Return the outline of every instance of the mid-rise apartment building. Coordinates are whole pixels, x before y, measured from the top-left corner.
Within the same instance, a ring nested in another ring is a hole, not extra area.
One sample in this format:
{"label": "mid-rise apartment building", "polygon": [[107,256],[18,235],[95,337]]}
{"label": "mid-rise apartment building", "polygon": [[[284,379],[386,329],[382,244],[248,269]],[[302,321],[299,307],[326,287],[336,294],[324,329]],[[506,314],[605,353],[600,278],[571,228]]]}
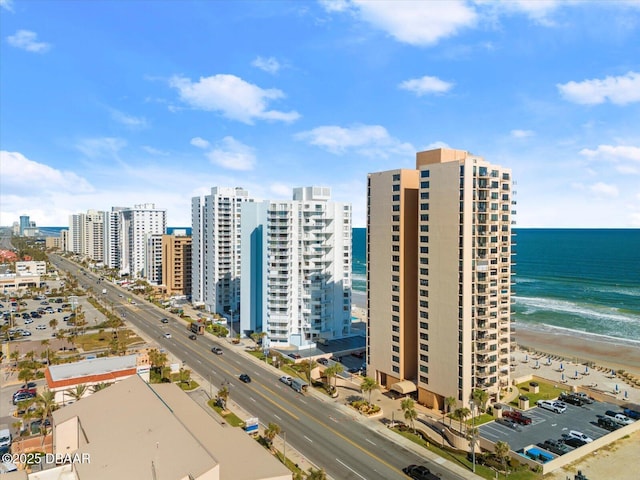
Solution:
{"label": "mid-rise apartment building", "polygon": [[213,187],[210,195],[192,198],[192,256],[191,279],[192,301],[195,305],[203,305],[208,312],[233,315],[238,312],[240,304],[240,264],[241,260],[240,243],[240,216],[243,205],[254,201],[246,190],[238,187]]}
{"label": "mid-rise apartment building", "polygon": [[172,235],[162,235],[162,279],[168,295],[191,296],[191,274],[192,252],[192,237],[187,235],[185,230],[174,230]]}
{"label": "mid-rise apartment building", "polygon": [[241,331],[245,332],[266,332],[270,345],[306,347],[322,339],[340,338],[350,334],[351,302],[351,205],[332,201],[330,189],[325,187],[294,188],[292,201],[267,201],[244,205],[242,213],[242,275]]}
{"label": "mid-rise apartment building", "polygon": [[476,388],[485,390],[495,397],[509,384],[509,363],[511,346],[512,186],[511,171],[464,151],[449,149],[438,149],[417,153],[416,170],[396,170],[368,174],[367,263],[367,301],[368,317],[367,356],[370,374],[387,387],[409,380],[415,385],[419,401],[431,407],[443,408],[446,397],[452,397],[465,406]]}
{"label": "mid-rise apartment building", "polygon": [[156,209],[154,203],[136,205],[132,208],[120,210],[120,263],[119,267],[121,275],[128,275],[132,278],[146,278],[148,274],[146,270],[147,263],[146,256],[148,249],[149,238],[153,235],[161,235],[165,233],[166,227],[166,210]]}

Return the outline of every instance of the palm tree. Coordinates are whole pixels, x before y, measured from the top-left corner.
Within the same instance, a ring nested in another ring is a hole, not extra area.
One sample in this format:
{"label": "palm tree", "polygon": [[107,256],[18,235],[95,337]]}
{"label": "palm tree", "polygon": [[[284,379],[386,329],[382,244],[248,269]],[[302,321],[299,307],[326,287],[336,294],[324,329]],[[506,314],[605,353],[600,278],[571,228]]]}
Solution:
{"label": "palm tree", "polygon": [[335,370],[334,366],[332,366],[324,369],[324,374],[327,380],[327,384],[330,385],[331,385],[331,379],[335,377]]}
{"label": "palm tree", "polygon": [[[467,417],[471,416],[471,412],[469,408],[465,407],[462,408],[458,410],[460,410],[459,414],[460,424],[460,431],[462,434],[462,422],[465,422]],[[466,429],[466,424],[465,426],[465,431]]]}
{"label": "palm tree", "polygon": [[47,360],[47,364],[49,365],[50,364],[49,357],[50,350],[49,347],[50,341],[47,339],[41,340],[41,345],[46,347],[46,349],[44,353]]}
{"label": "palm tree", "polygon": [[181,368],[179,372],[179,378],[181,383],[188,383],[190,388],[191,386],[191,370]]}
{"label": "palm tree", "polygon": [[110,386],[111,384],[112,383],[100,382],[102,383],[94,384],[91,388],[93,393],[95,393],[104,389]]}
{"label": "palm tree", "polygon": [[168,360],[167,354],[161,352],[156,349],[151,349],[148,353],[149,360],[151,367],[161,374]]}
{"label": "palm tree", "polygon": [[58,325],[58,320],[54,318],[55,319],[50,320],[49,322],[49,326],[55,331]]}
{"label": "palm tree", "polygon": [[222,409],[226,411],[226,406],[230,393],[229,389],[227,385],[224,385],[218,392],[218,400]]}
{"label": "palm tree", "polygon": [[413,399],[409,398],[404,398],[401,403],[401,407],[402,411],[404,411],[412,409],[415,407],[415,403]]}
{"label": "palm tree", "polygon": [[414,433],[415,433],[415,429],[414,420],[417,419],[418,415],[417,411],[413,408],[409,408],[404,411],[404,418],[409,421],[409,423]]}
{"label": "palm tree", "polygon": [[275,436],[279,435],[281,431],[281,427],[277,424],[272,422],[270,422],[267,427],[264,431],[264,436],[271,449],[272,447],[272,443]]}
{"label": "palm tree", "polygon": [[14,362],[14,363],[17,368],[17,364],[20,354],[18,350],[15,350],[11,352],[9,356]]}
{"label": "palm tree", "polygon": [[484,412],[489,398],[489,394],[485,390],[479,389],[474,389],[472,396],[474,401],[474,404],[478,406],[482,412]]}
{"label": "palm tree", "polygon": [[363,393],[368,393],[369,398],[368,402],[371,403],[370,399],[372,391],[377,389],[381,387],[380,386],[374,379],[369,377],[365,377],[362,382],[361,385],[361,389]]}
{"label": "palm tree", "polygon": [[76,401],[78,401],[83,398],[88,389],[87,385],[85,384],[78,384],[80,385],[76,385],[75,389],[71,389],[64,391],[68,394]]}
{"label": "palm tree", "polygon": [[267,334],[266,332],[252,332],[250,336],[255,343],[254,350],[258,351],[259,349],[260,351],[260,343],[262,340]]}
{"label": "palm tree", "polygon": [[506,473],[506,460],[509,455],[510,447],[508,443],[503,441],[498,441],[495,445],[494,453],[496,457],[500,460],[503,466],[503,469]]}
{"label": "palm tree", "polygon": [[332,367],[334,370],[335,375],[334,376],[334,387],[337,387],[337,376],[344,372],[344,368],[342,364],[340,363],[335,363]]}
{"label": "palm tree", "polygon": [[41,431],[43,435],[46,435],[46,431],[45,420],[49,419],[52,413],[57,407],[55,400],[55,393],[49,390],[45,390],[41,395],[36,396],[36,403],[40,406],[41,410]]}
{"label": "palm tree", "polygon": [[25,368],[20,371],[17,378],[25,383],[27,383],[35,378],[35,374],[31,368]]}
{"label": "palm tree", "polygon": [[[452,409],[457,406],[457,401],[455,397],[449,396],[450,397],[446,397],[445,402],[446,409],[446,413],[451,413]],[[451,426],[451,416],[450,418],[450,428]]]}
{"label": "palm tree", "polygon": [[300,364],[303,366],[307,380],[310,384],[312,382],[311,373],[312,370],[317,367],[317,363],[315,360],[311,359],[305,359],[307,360],[303,360]]}
{"label": "palm tree", "polygon": [[311,467],[308,472],[306,476],[306,480],[327,480],[327,476],[325,471],[322,469],[316,470],[312,467]]}

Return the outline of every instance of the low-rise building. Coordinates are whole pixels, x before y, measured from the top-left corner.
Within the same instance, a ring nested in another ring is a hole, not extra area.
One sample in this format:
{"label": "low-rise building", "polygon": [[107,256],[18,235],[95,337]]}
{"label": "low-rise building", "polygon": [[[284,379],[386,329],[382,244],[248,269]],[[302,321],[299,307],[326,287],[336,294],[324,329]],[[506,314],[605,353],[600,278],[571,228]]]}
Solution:
{"label": "low-rise building", "polygon": [[292,473],[242,430],[218,423],[174,384],[147,384],[138,376],[133,376],[78,402],[53,412],[53,443],[54,455],[67,455],[78,461],[37,474],[39,479],[59,478],[72,479],[110,480],[117,478],[140,478],[218,480],[289,480]]}

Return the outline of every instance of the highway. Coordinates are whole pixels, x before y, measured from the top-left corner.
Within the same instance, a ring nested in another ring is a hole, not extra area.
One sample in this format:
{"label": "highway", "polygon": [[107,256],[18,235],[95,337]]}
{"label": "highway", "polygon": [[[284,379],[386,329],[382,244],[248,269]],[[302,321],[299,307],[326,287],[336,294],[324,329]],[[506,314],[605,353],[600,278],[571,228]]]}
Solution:
{"label": "highway", "polygon": [[[102,282],[97,290],[107,289],[107,299],[119,311],[126,311],[126,320],[182,361],[186,366],[219,388],[227,381],[230,385],[230,398],[264,425],[275,421],[286,433],[287,442],[313,463],[324,468],[331,478],[348,480],[407,479],[401,469],[410,464],[424,464],[444,479],[464,479],[438,465],[430,462],[368,427],[356,413],[345,413],[330,399],[317,398],[313,395],[301,395],[279,381],[279,373],[270,367],[261,365],[225,342],[217,342],[208,335],[199,336],[196,341],[188,339],[189,332],[183,323],[166,315],[164,311],[146,303],[132,306],[119,296],[123,291],[109,282]],[[79,266],[52,254],[51,259],[55,265],[77,276]],[[246,385],[237,378],[242,372],[250,375],[252,382]],[[97,278],[87,271],[84,283],[96,284]],[[212,346],[220,346],[224,351],[224,355],[215,355],[210,351]],[[162,317],[169,317],[169,324],[159,322]],[[171,332],[172,338],[164,338],[164,332]]]}

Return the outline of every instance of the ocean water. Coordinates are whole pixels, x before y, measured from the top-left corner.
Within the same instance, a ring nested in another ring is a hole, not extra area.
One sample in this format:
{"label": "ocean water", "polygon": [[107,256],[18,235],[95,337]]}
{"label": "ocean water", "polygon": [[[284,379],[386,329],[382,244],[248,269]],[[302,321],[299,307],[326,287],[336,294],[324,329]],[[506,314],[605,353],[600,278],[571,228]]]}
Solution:
{"label": "ocean water", "polygon": [[[640,229],[516,229],[516,255],[513,317],[517,326],[550,332],[567,332],[583,335],[587,334],[640,346]],[[353,229],[353,290],[364,292],[366,288],[366,229]]]}

